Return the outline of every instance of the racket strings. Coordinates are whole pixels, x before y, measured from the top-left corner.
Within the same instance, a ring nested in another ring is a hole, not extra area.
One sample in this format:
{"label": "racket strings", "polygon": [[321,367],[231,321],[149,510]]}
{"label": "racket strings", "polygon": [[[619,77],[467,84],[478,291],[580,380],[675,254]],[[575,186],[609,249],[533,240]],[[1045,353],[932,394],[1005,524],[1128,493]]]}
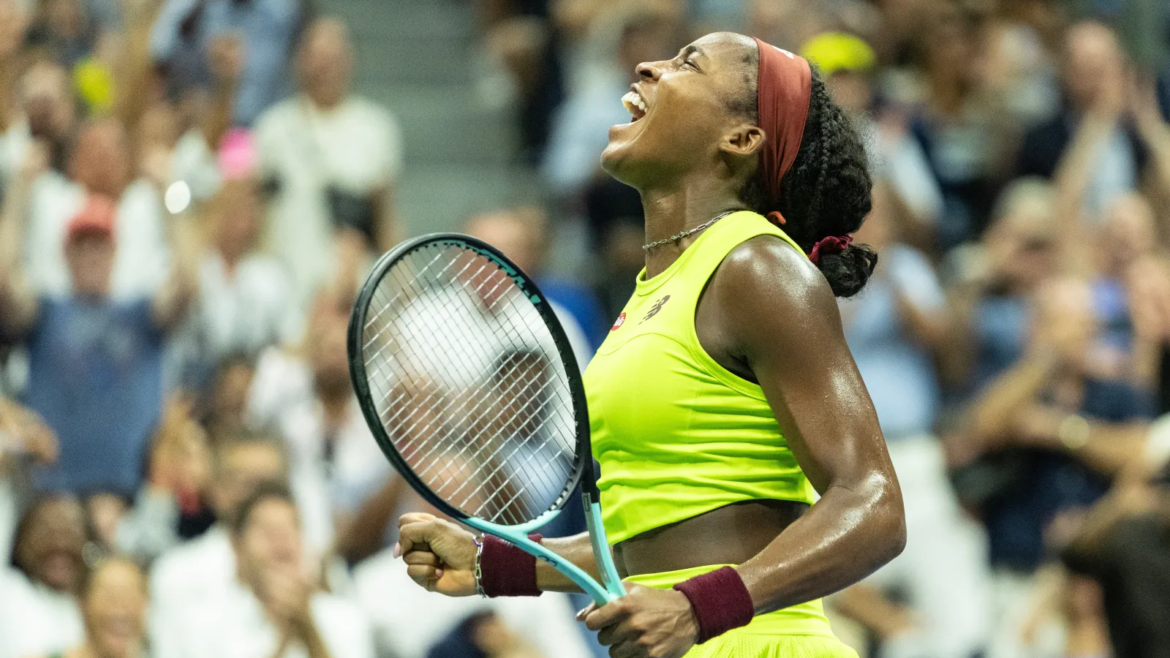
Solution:
{"label": "racket strings", "polygon": [[436,494],[465,513],[512,526],[530,520],[561,503],[573,470],[576,440],[576,421],[568,379],[547,325],[522,289],[493,261],[454,244],[431,244],[407,255],[387,271],[377,285],[363,329],[362,355],[376,412],[396,450],[419,479]]}

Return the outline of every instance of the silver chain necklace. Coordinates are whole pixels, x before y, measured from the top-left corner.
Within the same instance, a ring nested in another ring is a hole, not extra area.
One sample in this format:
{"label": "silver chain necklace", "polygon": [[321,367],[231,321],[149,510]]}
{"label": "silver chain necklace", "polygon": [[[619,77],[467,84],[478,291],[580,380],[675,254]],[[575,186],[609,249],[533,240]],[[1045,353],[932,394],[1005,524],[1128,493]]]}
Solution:
{"label": "silver chain necklace", "polygon": [[730,211],[726,211],[716,216],[710,220],[698,226],[663,239],[643,245],[641,249],[646,250],[659,246],[677,241],[683,238],[699,232],[709,227],[719,220],[736,211]]}

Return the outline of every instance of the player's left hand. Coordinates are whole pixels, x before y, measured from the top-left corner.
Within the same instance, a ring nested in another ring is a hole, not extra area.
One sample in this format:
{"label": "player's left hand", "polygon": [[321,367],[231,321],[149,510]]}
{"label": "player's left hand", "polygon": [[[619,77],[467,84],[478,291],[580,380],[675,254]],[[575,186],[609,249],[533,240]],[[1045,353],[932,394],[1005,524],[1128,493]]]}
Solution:
{"label": "player's left hand", "polygon": [[674,590],[655,589],[627,583],[627,595],[602,607],[592,604],[578,614],[578,620],[583,620],[589,629],[599,631],[598,640],[602,644],[610,647],[609,653],[612,658],[680,658],[696,643],[699,629],[689,601],[682,593]]}

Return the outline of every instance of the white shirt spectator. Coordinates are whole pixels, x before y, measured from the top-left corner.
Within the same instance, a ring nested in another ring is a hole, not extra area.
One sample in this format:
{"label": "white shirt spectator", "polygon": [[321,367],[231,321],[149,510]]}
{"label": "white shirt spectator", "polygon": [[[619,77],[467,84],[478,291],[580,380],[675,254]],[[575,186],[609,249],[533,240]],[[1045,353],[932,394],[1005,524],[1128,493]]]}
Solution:
{"label": "white shirt spectator", "polygon": [[242,258],[232,273],[228,272],[225,262],[218,252],[210,251],[202,260],[199,271],[200,301],[193,319],[201,357],[208,359],[213,363],[233,353],[257,354],[265,347],[293,340],[300,330],[300,320],[294,304],[286,270],[273,258],[257,254],[250,254]]}
{"label": "white shirt spectator", "polygon": [[[280,631],[271,623],[255,595],[234,580],[221,596],[188,604],[182,615],[169,618],[163,625],[152,628],[153,657],[158,658],[304,658],[309,654],[299,643],[292,643],[279,654]],[[375,658],[369,623],[358,606],[342,598],[318,592],[310,600],[311,615],[324,643],[334,658]]]}
{"label": "white shirt spectator", "polygon": [[42,585],[32,583],[19,571],[5,568],[0,574],[0,658],[25,658],[67,650],[80,643],[84,635],[81,615],[76,602],[72,596],[54,591]]}
{"label": "white shirt spectator", "polygon": [[167,551],[152,565],[150,582],[152,615],[152,623],[167,626],[171,623],[164,620],[185,615],[189,606],[221,597],[236,577],[236,560],[227,528],[217,524],[198,537]]}
{"label": "white shirt spectator", "polygon": [[548,592],[537,598],[520,597],[514,598],[447,597],[428,592],[413,582],[407,574],[405,563],[386,551],[360,564],[355,573],[356,598],[370,620],[379,650],[399,658],[425,658],[427,650],[467,616],[486,609],[494,611],[509,628],[535,647],[542,656],[561,658],[587,658],[591,656],[576,626],[568,596]]}
{"label": "white shirt spectator", "polygon": [[293,272],[299,300],[306,304],[319,285],[328,279],[334,269],[335,251],[325,245],[332,245],[333,221],[326,200],[326,188],[331,185],[352,194],[366,195],[394,182],[402,169],[402,150],[400,132],[396,119],[385,109],[363,98],[351,96],[328,112],[322,112],[302,95],[278,103],[260,116],[255,131],[261,171],[279,181],[280,191],[271,208],[265,235],[265,246],[284,261]]}
{"label": "white shirt spectator", "polygon": [[[114,230],[116,250],[111,282],[111,293],[114,298],[125,299],[150,296],[164,280],[169,258],[163,223],[163,210],[157,192],[149,183],[140,179],[127,187],[119,200]],[[63,248],[68,224],[82,207],[85,197],[85,189],[55,172],[47,172],[34,181],[29,208],[29,228],[26,246],[26,269],[30,285],[40,294],[58,296],[67,294],[71,284]]]}
{"label": "white shirt spectator", "polygon": [[374,439],[355,400],[351,404],[348,420],[333,438],[332,455],[327,459],[323,412],[311,386],[312,375],[306,363],[279,350],[266,351],[258,362],[249,403],[249,420],[259,426],[274,426],[288,444],[290,459],[290,481],[305,523],[303,529],[306,546],[318,552],[324,551],[334,540],[335,520],[352,513],[392,475],[392,469]]}

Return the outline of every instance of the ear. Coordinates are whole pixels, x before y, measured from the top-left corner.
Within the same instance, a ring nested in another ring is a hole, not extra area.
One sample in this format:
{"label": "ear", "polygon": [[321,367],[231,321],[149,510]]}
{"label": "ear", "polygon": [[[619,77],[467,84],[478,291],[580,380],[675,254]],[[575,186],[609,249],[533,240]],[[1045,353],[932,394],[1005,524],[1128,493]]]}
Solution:
{"label": "ear", "polygon": [[756,156],[765,143],[766,134],[760,127],[744,122],[736,126],[725,135],[719,146],[721,152],[737,158],[750,158]]}

